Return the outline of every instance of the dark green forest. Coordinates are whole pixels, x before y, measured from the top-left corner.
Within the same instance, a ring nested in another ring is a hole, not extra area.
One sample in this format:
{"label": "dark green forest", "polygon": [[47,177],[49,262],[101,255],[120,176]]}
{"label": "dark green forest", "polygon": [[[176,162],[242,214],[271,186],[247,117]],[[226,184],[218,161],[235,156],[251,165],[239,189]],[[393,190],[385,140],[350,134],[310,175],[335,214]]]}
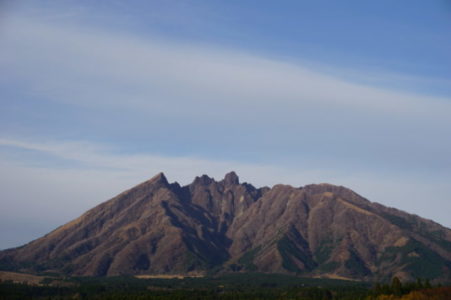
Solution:
{"label": "dark green forest", "polygon": [[442,295],[451,294],[451,288],[447,287],[433,286],[426,280],[419,280],[415,282],[403,283],[395,277],[390,283],[376,284],[326,279],[302,278],[288,275],[248,274],[244,273],[202,278],[166,279],[139,279],[132,277],[87,277],[60,279],[48,278],[40,285],[35,286],[7,281],[0,283],[0,299],[112,299],[128,299],[132,300],[157,299],[280,299],[305,299],[310,300],[344,299],[423,299],[420,295],[424,295],[425,299],[449,299]]}

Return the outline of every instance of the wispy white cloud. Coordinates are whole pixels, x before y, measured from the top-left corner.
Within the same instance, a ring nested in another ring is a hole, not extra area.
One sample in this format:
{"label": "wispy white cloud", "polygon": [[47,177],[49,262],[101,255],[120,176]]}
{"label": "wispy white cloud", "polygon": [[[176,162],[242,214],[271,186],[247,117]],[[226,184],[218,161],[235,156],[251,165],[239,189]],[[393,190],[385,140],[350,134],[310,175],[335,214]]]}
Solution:
{"label": "wispy white cloud", "polygon": [[[63,159],[82,164],[85,173],[99,170],[106,173],[110,172],[121,178],[131,178],[130,183],[136,183],[146,179],[154,174],[163,171],[171,178],[183,184],[188,184],[196,175],[208,174],[219,179],[228,171],[235,170],[244,176],[261,185],[271,185],[277,183],[277,180],[286,179],[284,182],[299,186],[307,180],[320,180],[321,176],[327,176],[327,172],[309,170],[307,175],[298,170],[297,176],[293,176],[293,171],[284,175],[286,169],[274,166],[221,160],[211,160],[193,157],[175,157],[147,154],[116,154],[108,147],[86,142],[34,142],[12,139],[0,139],[0,147],[5,146],[44,153],[58,159]],[[42,169],[56,169],[51,162],[48,167],[41,166]]]}
{"label": "wispy white cloud", "polygon": [[7,42],[2,54],[3,62],[11,74],[29,82],[31,90],[57,101],[68,101],[77,105],[130,107],[174,111],[174,104],[195,114],[204,105],[218,105],[221,109],[236,108],[240,105],[254,105],[263,113],[266,105],[279,105],[284,108],[301,110],[313,106],[325,106],[337,109],[348,109],[358,112],[367,112],[413,116],[428,114],[444,117],[444,111],[449,111],[451,106],[449,98],[429,97],[393,91],[344,81],[336,77],[320,73],[297,64],[273,60],[233,50],[226,51],[205,46],[193,46],[181,43],[136,37],[87,28],[79,25],[77,27],[33,22],[18,18],[11,22],[4,38]]}

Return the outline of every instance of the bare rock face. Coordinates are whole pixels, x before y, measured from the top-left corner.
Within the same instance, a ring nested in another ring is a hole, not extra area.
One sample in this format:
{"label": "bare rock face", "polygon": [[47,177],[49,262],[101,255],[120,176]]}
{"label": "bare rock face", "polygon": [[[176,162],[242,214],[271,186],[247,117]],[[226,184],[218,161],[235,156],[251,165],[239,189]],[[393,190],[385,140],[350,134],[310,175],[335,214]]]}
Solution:
{"label": "bare rock face", "polygon": [[192,183],[182,187],[177,183],[169,183],[163,173],[126,191],[88,211],[81,216],[44,236],[21,247],[0,252],[0,269],[28,271],[55,271],[71,275],[94,276],[109,276],[125,274],[174,274],[251,271],[366,280],[384,280],[396,275],[404,279],[426,278],[447,281],[451,281],[451,230],[431,221],[368,201],[347,188],[326,184],[308,185],[300,188],[284,185],[258,189],[247,183],[240,183],[238,176],[232,171],[219,182],[205,175],[196,177]]}

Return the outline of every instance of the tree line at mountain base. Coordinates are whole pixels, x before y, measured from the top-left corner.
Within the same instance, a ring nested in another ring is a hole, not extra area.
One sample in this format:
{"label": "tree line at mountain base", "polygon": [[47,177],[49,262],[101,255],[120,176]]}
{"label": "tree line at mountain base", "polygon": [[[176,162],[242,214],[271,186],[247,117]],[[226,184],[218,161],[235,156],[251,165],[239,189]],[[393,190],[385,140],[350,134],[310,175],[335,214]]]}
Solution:
{"label": "tree line at mountain base", "polygon": [[153,279],[139,279],[132,277],[91,278],[69,278],[66,285],[52,285],[52,280],[46,280],[42,286],[30,285],[8,281],[0,283],[0,300],[21,299],[91,299],[101,300],[106,299],[112,300],[119,299],[131,300],[190,299],[216,299],[220,300],[243,299],[282,299],[325,300],[352,300],[356,299],[369,300],[442,300],[451,299],[451,286],[432,286],[428,281],[417,280],[416,282],[402,283],[396,276],[390,284],[376,284],[372,287],[366,283],[324,279],[304,278],[282,275],[256,274],[242,274],[238,275],[227,275],[216,278]]}

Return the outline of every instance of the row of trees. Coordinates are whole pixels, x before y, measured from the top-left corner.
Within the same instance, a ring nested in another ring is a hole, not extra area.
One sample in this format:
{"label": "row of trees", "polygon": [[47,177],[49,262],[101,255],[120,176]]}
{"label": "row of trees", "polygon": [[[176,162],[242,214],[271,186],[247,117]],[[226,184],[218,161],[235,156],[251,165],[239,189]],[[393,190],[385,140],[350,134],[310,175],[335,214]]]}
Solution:
{"label": "row of trees", "polygon": [[374,297],[370,296],[366,298],[369,300],[446,300],[451,299],[451,287],[436,287],[434,288],[419,290],[412,291],[407,294],[400,296],[398,296],[391,294],[390,295],[384,294]]}
{"label": "row of trees", "polygon": [[327,285],[325,281],[316,286],[306,286],[300,285],[279,287],[266,285],[252,286],[243,282],[238,285],[228,285],[226,280],[218,282],[214,285],[206,286],[182,285],[177,281],[171,281],[175,285],[171,287],[162,285],[158,286],[149,285],[150,281],[123,278],[103,279],[84,279],[76,285],[63,287],[57,286],[33,286],[8,282],[0,283],[0,300],[7,299],[90,299],[101,300],[105,299],[144,300],[183,299],[191,300],[204,299],[228,300],[235,299],[278,299],[329,300],[419,300],[427,299],[438,300],[451,299],[448,295],[451,295],[451,287],[433,287],[428,280],[420,280],[403,284],[396,276],[390,284],[376,284],[373,288],[351,283],[344,285]]}
{"label": "row of trees", "polygon": [[365,297],[368,300],[426,300],[430,299],[435,300],[442,300],[451,299],[451,287],[442,287],[439,285],[435,287],[432,286],[429,280],[424,280],[419,279],[415,282],[409,282],[404,284],[396,277],[394,277],[390,285],[388,284],[380,285],[382,284],[376,284],[373,290],[373,295]]}
{"label": "row of trees", "polygon": [[432,286],[428,279],[424,280],[418,278],[416,282],[409,282],[403,285],[401,281],[397,276],[392,279],[391,285],[387,284],[382,285],[378,283],[374,288],[375,293],[380,294],[390,294],[394,295],[399,296],[410,293],[411,291],[425,289],[430,289]]}

